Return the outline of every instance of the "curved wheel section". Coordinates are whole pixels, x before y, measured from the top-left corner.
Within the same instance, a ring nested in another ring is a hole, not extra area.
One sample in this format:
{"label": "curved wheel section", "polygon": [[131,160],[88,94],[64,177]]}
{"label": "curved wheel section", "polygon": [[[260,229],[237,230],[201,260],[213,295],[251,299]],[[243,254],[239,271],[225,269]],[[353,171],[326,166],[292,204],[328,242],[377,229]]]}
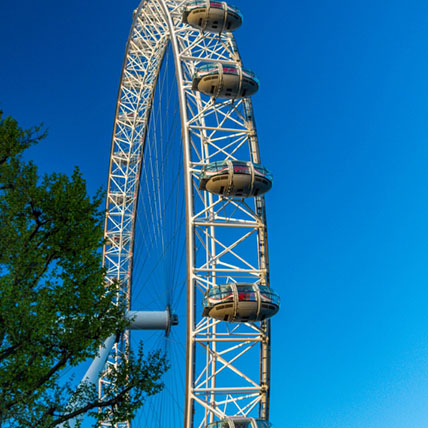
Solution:
{"label": "curved wheel section", "polygon": [[[179,326],[171,326],[170,336],[127,332],[120,343],[116,344],[107,366],[126,358],[126,348],[142,338],[146,350],[151,345],[165,349],[172,365],[163,394],[167,406],[175,408],[169,418],[161,405],[150,399],[145,407],[155,419],[140,424],[197,427],[228,420],[267,420],[269,415],[270,338],[268,318],[278,311],[279,297],[270,289],[264,199],[261,195],[272,186],[272,176],[261,163],[251,102],[246,96],[255,92],[259,82],[252,72],[244,68],[232,32],[243,20],[236,8],[212,1],[143,0],[136,11],[127,46],[117,105],[111,155],[105,227],[107,242],[103,252],[108,281],[118,280],[129,310],[167,310],[178,315]],[[100,396],[105,382],[103,376],[100,380]],[[228,290],[229,296],[222,296],[222,290]]]}

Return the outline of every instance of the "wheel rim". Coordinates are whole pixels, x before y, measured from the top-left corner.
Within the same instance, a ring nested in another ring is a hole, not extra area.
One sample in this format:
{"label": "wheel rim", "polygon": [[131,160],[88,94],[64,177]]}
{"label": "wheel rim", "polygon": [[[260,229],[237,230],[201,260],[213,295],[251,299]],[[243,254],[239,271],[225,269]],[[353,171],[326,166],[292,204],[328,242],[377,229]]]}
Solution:
{"label": "wheel rim", "polygon": [[[230,281],[255,281],[269,285],[264,197],[241,199],[226,198],[198,191],[198,172],[205,163],[225,159],[239,159],[259,163],[260,159],[251,102],[248,98],[232,101],[211,100],[191,90],[191,76],[198,65],[207,61],[220,61],[224,64],[241,64],[234,37],[229,33],[220,35],[203,34],[181,23],[182,1],[149,0],[142,2],[136,11],[127,46],[117,106],[110,165],[105,231],[109,243],[104,248],[104,263],[107,268],[107,280],[119,280],[132,310],[163,310],[168,303],[179,316],[181,328],[172,329],[170,339],[163,339],[162,347],[172,355],[172,343],[177,343],[179,348],[186,347],[186,353],[173,362],[172,377],[184,376],[181,385],[172,387],[167,383],[163,394],[175,408],[169,420],[154,399],[147,403],[145,412],[155,418],[137,424],[164,426],[184,424],[185,428],[202,427],[218,418],[235,415],[258,416],[267,420],[269,409],[269,322],[240,324],[229,324],[201,317],[203,292],[209,287]],[[155,336],[154,346],[160,346],[159,335],[135,333],[127,333],[109,358],[114,365],[127,355],[121,351],[139,339],[144,339],[146,350]],[[161,183],[162,171],[174,171],[167,162],[157,168],[147,161],[171,150],[173,163],[182,158],[178,153],[177,129],[181,133],[184,154],[181,173],[179,167]],[[187,279],[187,304],[175,298],[170,288],[158,295],[161,299],[148,298],[149,293],[158,288],[149,286],[163,283],[173,287],[179,296],[184,275]],[[162,76],[170,76],[173,61],[175,65],[178,101],[173,107],[164,101],[161,88],[171,92],[172,84],[163,82]],[[160,247],[166,256],[159,259],[154,244],[141,244],[149,230],[162,241]],[[166,207],[174,207],[173,200],[186,214],[183,228],[183,215],[166,214]],[[185,251],[169,244],[172,236],[175,244],[186,242],[187,263],[179,263]],[[166,128],[157,113],[168,104]],[[180,112],[180,126],[173,126]],[[187,313],[187,323],[183,317],[183,306]],[[178,197],[183,191],[184,197],[179,204]],[[164,222],[159,217],[174,219]],[[129,426],[128,420],[119,426]]]}

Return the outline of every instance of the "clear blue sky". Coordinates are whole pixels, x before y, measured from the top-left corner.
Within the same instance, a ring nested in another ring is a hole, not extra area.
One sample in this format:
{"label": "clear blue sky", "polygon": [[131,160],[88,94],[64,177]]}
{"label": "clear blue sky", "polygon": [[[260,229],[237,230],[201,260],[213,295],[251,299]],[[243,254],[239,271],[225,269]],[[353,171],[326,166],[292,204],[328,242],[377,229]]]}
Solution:
{"label": "clear blue sky", "polygon": [[[275,175],[274,189],[267,195],[272,286],[282,294],[282,310],[273,320],[271,420],[280,428],[428,428],[428,173],[428,3],[424,1],[280,1],[264,2],[236,0],[245,17],[244,26],[235,33],[245,65],[257,73],[262,83],[259,93],[253,98],[263,162]],[[49,138],[29,155],[46,171],[71,172],[74,165],[81,166],[91,192],[106,184],[111,135],[118,84],[126,40],[136,2],[90,1],[61,2],[50,0],[12,2],[3,0],[1,6],[0,44],[2,57],[0,71],[0,108],[27,126],[43,122],[49,127]]]}

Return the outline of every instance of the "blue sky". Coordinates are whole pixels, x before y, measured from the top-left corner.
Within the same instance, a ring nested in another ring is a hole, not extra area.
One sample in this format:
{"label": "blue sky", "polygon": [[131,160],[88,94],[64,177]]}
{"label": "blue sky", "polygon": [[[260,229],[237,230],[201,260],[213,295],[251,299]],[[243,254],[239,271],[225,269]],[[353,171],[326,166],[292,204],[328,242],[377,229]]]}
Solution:
{"label": "blue sky", "polygon": [[[281,293],[282,310],[273,320],[271,419],[279,428],[424,428],[428,427],[428,220],[428,157],[428,3],[421,1],[362,1],[352,3],[335,0],[316,2],[312,0],[263,2],[236,0],[245,17],[244,26],[235,33],[245,66],[254,70],[261,80],[261,89],[253,98],[263,163],[274,172],[274,188],[267,196],[272,286]],[[2,62],[0,69],[0,108],[27,126],[44,122],[49,129],[49,139],[29,153],[43,171],[71,172],[74,165],[80,165],[91,192],[106,184],[115,104],[125,44],[136,2],[24,1],[17,2],[2,1],[0,35]]]}

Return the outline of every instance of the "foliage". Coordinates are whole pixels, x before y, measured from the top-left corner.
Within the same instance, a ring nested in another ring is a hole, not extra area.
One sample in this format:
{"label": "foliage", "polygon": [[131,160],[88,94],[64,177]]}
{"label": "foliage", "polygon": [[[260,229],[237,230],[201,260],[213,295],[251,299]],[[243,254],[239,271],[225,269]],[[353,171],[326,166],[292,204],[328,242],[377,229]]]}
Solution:
{"label": "foliage", "polygon": [[15,427],[52,427],[87,412],[100,419],[109,415],[115,420],[122,420],[132,414],[144,401],[144,397],[158,392],[162,388],[161,375],[168,369],[165,360],[158,354],[151,354],[145,359],[142,350],[109,374],[115,385],[106,390],[105,401],[99,401],[94,385],[86,384],[76,390],[71,383],[60,378],[66,370],[95,355],[105,339],[113,334],[119,334],[126,326],[121,305],[115,305],[117,284],[105,285],[100,251],[103,241],[102,225],[104,214],[101,208],[102,196],[100,192],[92,199],[87,195],[85,182],[77,167],[70,178],[63,174],[55,173],[39,178],[35,164],[23,160],[23,151],[46,136],[40,126],[23,131],[11,117],[4,118],[0,113],[0,426]]}

